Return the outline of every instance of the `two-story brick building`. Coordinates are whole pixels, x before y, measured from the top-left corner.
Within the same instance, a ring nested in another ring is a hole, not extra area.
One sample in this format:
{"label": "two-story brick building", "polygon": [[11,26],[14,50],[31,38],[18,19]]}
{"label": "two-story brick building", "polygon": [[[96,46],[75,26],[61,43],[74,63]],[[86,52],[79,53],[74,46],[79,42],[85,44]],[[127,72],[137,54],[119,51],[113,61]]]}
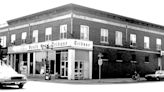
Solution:
{"label": "two-story brick building", "polygon": [[8,64],[12,66],[16,71],[29,75],[43,75],[45,71],[45,68],[49,66],[52,75],[58,74],[60,78],[77,79],[91,79],[99,77],[99,68],[98,61],[100,55],[103,60],[103,63],[101,67],[101,74],[102,78],[121,77],[129,77],[135,69],[137,71],[142,75],[153,72],[158,69],[162,69],[163,64],[162,62],[164,59],[161,53],[164,48],[164,37],[164,26],[159,25],[114,14],[81,6],[73,4],[70,4],[30,15],[7,21],[9,25],[0,29],[0,36],[2,40],[1,44],[8,47]]}

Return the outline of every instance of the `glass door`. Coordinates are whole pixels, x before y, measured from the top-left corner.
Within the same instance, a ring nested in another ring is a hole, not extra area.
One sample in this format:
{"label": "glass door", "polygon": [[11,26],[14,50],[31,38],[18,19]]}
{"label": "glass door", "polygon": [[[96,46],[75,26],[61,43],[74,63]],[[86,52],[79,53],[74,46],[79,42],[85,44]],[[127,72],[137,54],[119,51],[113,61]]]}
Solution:
{"label": "glass door", "polygon": [[82,61],[75,61],[75,79],[83,79],[84,77],[83,78],[84,74],[84,62]]}
{"label": "glass door", "polygon": [[66,77],[67,79],[68,73],[68,52],[61,52],[61,66],[60,73],[61,77]]}

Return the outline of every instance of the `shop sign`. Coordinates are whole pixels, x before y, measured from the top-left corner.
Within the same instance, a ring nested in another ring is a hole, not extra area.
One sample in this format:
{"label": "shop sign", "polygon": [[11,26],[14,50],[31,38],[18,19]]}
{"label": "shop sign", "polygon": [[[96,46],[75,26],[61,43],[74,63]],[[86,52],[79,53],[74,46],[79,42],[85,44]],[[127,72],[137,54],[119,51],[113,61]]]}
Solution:
{"label": "shop sign", "polygon": [[28,46],[26,45],[22,45],[20,46],[16,46],[8,47],[8,53],[16,53],[23,52],[27,52],[28,48]]}
{"label": "shop sign", "polygon": [[72,46],[76,48],[85,49],[91,49],[92,51],[93,47],[93,42],[89,41],[77,40],[73,40],[73,42]]}
{"label": "shop sign", "polygon": [[65,40],[60,40],[56,41],[44,42],[36,44],[33,44],[29,45],[28,51],[29,50],[42,50],[49,49],[53,49],[61,47],[70,47],[82,49],[92,49],[93,47],[93,42],[89,41],[85,41],[72,39],[67,39]]}
{"label": "shop sign", "polygon": [[38,43],[28,44],[24,45],[16,46],[9,47],[8,52],[9,53],[13,53],[24,52],[36,50],[41,50],[52,49],[64,47],[69,47],[73,48],[82,49],[92,50],[93,48],[93,42],[91,41],[87,41],[72,39],[67,39],[63,40],[51,41]]}

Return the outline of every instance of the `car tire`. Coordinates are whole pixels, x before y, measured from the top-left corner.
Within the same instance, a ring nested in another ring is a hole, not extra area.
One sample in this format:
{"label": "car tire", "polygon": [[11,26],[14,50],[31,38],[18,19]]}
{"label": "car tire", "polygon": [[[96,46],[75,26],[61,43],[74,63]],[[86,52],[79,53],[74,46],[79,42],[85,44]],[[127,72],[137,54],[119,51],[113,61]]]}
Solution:
{"label": "car tire", "polygon": [[23,88],[24,85],[23,84],[19,84],[18,86],[19,88]]}

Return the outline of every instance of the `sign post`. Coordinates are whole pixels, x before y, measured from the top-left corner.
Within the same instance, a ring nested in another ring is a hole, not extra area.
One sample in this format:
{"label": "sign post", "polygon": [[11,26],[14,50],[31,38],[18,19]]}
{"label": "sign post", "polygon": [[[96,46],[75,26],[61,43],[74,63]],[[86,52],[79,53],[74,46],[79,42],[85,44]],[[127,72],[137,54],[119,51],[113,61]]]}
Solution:
{"label": "sign post", "polygon": [[101,78],[101,69],[102,63],[103,63],[101,58],[100,57],[98,61],[99,69],[99,81]]}
{"label": "sign post", "polygon": [[101,78],[101,67],[103,63],[103,61],[101,57],[103,57],[103,56],[100,52],[98,55],[99,59],[98,59],[99,71],[99,81]]}

